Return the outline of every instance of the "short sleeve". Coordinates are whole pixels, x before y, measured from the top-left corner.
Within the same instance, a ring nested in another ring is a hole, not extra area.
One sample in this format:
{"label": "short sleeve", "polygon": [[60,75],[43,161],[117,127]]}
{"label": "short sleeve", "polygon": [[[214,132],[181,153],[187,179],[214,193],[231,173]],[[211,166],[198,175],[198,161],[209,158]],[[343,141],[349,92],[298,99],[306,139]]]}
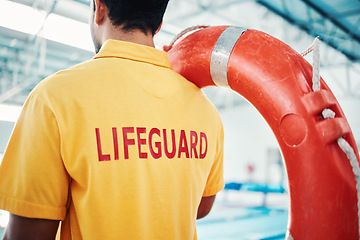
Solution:
{"label": "short sleeve", "polygon": [[14,214],[26,217],[60,220],[64,219],[66,212],[66,206],[68,199],[69,176],[63,164],[60,152],[61,143],[60,132],[53,109],[51,109],[49,102],[46,97],[32,92],[26,102],[18,121],[15,126],[0,167],[0,209],[8,211]]}
{"label": "short sleeve", "polygon": [[222,124],[221,125],[221,132],[217,142],[217,153],[209,175],[207,181],[205,189],[203,193],[203,197],[215,195],[216,194],[223,189],[225,185],[224,181],[223,172],[223,168],[224,146],[224,132]]}

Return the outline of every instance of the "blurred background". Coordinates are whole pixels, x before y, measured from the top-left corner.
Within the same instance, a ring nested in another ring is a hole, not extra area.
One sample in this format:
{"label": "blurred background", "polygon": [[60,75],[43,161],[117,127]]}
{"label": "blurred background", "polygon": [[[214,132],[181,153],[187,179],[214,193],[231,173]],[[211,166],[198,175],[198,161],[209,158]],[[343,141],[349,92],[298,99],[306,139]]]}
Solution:
{"label": "blurred background", "polygon": [[[321,42],[321,64],[320,73],[335,95],[343,109],[358,143],[360,136],[360,63],[360,1],[352,0],[179,0],[170,0],[161,30],[155,37],[156,47],[160,49],[167,44],[183,29],[197,25],[234,25],[263,31],[283,41],[300,53],[309,47],[318,35]],[[208,87],[203,90],[219,111],[224,123],[225,133],[225,174],[226,188],[217,197],[214,209],[208,217],[197,222],[199,239],[283,239],[286,231],[288,208],[287,179],[280,150],[272,131],[256,110],[239,95],[226,88]],[[14,124],[27,97],[36,84],[50,74],[94,57],[94,53],[88,25],[90,0],[0,0],[0,162]],[[8,220],[8,213],[0,211],[0,237]],[[305,57],[312,64],[312,53]]]}

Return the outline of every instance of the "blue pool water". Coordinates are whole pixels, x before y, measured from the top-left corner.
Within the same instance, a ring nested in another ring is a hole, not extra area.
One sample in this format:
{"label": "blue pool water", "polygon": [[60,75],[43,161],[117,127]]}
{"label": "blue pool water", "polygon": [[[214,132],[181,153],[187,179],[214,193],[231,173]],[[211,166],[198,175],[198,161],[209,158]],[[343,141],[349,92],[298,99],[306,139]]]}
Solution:
{"label": "blue pool water", "polygon": [[197,231],[199,240],[252,240],[257,239],[261,240],[284,239],[286,232],[288,213],[286,209],[259,207],[255,207],[251,208],[234,208],[218,209],[212,212],[205,218],[197,221]]}

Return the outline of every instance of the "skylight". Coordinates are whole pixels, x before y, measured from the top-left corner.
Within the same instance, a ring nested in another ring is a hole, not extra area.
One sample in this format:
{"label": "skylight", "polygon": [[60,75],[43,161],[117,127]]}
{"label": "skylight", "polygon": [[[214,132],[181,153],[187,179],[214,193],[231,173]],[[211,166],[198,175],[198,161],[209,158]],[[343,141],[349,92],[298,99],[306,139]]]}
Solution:
{"label": "skylight", "polygon": [[29,6],[24,5],[6,0],[2,0],[0,3],[0,26],[21,32],[32,35],[38,34],[46,39],[72,46],[93,52],[94,48],[92,43],[88,24],[52,13],[46,18],[46,12],[37,10]]}

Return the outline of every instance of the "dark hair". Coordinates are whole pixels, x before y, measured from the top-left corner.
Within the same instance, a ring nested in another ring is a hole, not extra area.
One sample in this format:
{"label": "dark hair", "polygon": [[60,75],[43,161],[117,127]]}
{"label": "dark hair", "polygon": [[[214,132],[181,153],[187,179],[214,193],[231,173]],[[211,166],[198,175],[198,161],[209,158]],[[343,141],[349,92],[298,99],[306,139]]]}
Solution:
{"label": "dark hair", "polygon": [[160,26],[169,0],[100,0],[106,3],[108,10],[108,16],[114,26],[120,26],[121,24],[123,30],[131,30],[138,29],[147,34],[150,30],[153,36]]}

